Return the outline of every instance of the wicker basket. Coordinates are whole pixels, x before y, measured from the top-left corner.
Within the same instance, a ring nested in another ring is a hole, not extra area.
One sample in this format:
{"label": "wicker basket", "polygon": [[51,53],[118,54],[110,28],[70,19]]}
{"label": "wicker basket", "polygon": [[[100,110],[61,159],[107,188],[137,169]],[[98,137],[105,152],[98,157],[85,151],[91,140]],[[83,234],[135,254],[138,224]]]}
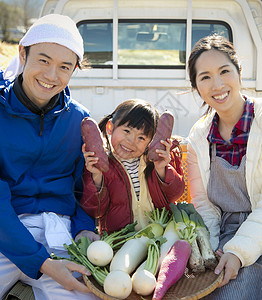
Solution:
{"label": "wicker basket", "polygon": [[[175,300],[195,300],[200,299],[205,296],[209,294],[216,289],[218,285],[222,282],[223,276],[223,272],[220,273],[220,275],[215,275],[214,271],[208,270],[206,272],[198,274],[189,273],[185,273],[181,279],[168,290],[163,299],[166,300],[170,299]],[[99,286],[92,276],[84,276],[85,283],[90,289],[93,293],[102,299],[107,300],[115,300],[117,299],[108,295],[103,292],[103,287]],[[133,291],[127,299],[132,300],[142,300],[140,296]],[[148,300],[152,300],[152,295],[148,296],[143,296],[142,298]]]}

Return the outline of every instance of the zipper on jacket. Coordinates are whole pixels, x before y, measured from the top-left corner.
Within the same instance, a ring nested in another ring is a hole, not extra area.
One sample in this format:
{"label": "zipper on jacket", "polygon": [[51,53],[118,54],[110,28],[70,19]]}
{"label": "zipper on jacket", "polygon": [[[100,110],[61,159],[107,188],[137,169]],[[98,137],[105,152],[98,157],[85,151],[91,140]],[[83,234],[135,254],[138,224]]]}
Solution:
{"label": "zipper on jacket", "polygon": [[[30,100],[25,93],[22,86],[22,80],[23,82],[22,74],[20,74],[16,79],[14,83],[13,88],[15,94],[18,100],[28,109],[33,113],[40,116],[40,130],[39,135],[41,136],[43,135],[44,125],[44,118],[45,114],[52,110],[55,107],[59,104],[60,98],[60,93],[52,97],[48,103],[43,107],[39,107]],[[68,109],[70,112],[69,108]]]}
{"label": "zipper on jacket", "polygon": [[41,112],[40,117],[41,118],[40,121],[40,130],[39,135],[42,136],[43,135],[44,123],[44,112]]}

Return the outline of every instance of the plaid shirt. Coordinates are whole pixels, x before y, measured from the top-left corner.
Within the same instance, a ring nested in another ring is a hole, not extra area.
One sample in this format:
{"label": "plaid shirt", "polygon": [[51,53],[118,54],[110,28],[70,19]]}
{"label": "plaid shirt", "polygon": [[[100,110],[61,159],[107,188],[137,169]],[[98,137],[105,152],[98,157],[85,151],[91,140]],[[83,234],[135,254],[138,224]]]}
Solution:
{"label": "plaid shirt", "polygon": [[209,132],[207,137],[208,141],[212,144],[213,143],[217,144],[216,149],[217,156],[221,157],[230,163],[231,165],[238,166],[240,165],[242,158],[246,153],[247,142],[251,125],[254,115],[254,104],[252,100],[245,97],[245,104],[243,113],[239,121],[237,122],[232,131],[231,136],[229,143],[224,140],[221,136],[218,129],[218,124],[219,118],[216,112]]}

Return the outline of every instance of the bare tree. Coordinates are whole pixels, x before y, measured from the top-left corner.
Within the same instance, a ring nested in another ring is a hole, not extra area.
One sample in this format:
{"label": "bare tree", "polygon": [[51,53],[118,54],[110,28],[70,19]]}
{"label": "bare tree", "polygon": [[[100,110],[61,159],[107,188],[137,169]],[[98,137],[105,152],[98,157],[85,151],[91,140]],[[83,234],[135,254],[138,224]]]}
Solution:
{"label": "bare tree", "polygon": [[24,26],[23,27],[26,32],[28,29],[32,24],[31,25],[31,21],[33,18],[37,18],[39,14],[41,6],[42,6],[43,2],[42,0],[13,0],[8,2],[15,4],[14,5],[21,10],[20,19],[16,21],[20,26]]}
{"label": "bare tree", "polygon": [[0,29],[2,32],[3,40],[6,41],[10,41],[10,29],[14,27],[16,27],[16,20],[20,18],[21,14],[21,10],[19,8],[1,1],[0,4]]}
{"label": "bare tree", "polygon": [[14,32],[19,33],[26,32],[31,25],[34,18],[38,18],[41,8],[45,0],[0,0],[0,34],[2,31],[2,40],[7,41],[17,41],[20,37],[14,37]]}
{"label": "bare tree", "polygon": [[31,24],[30,20],[38,16],[39,4],[36,2],[38,1],[30,0],[21,0],[17,2],[20,4],[18,4],[21,8],[23,13],[22,14],[22,23],[24,27],[25,30],[29,30],[28,29],[31,25]]}

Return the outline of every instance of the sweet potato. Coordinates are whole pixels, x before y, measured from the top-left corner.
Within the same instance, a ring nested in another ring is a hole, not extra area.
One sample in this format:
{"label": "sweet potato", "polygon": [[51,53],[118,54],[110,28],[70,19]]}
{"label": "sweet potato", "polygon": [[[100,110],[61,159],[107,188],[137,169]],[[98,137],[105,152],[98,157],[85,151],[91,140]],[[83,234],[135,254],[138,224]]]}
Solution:
{"label": "sweet potato", "polygon": [[174,123],[174,118],[173,116],[170,112],[166,111],[162,113],[159,119],[157,129],[155,134],[150,144],[149,145],[148,157],[150,161],[157,161],[161,159],[157,153],[156,154],[156,149],[164,150],[165,146],[159,142],[162,140],[166,141],[167,139],[171,137],[172,132]]}
{"label": "sweet potato", "polygon": [[155,300],[161,300],[164,296],[168,289],[178,281],[183,275],[186,268],[187,264],[191,251],[191,247],[189,243],[185,240],[177,240],[173,245],[161,264],[158,276],[156,285],[152,299]]}
{"label": "sweet potato", "polygon": [[108,157],[104,148],[103,143],[102,135],[97,123],[94,119],[87,117],[85,117],[82,121],[81,126],[81,130],[83,141],[85,144],[85,150],[88,152],[94,152],[96,157],[100,158],[95,166],[102,172],[106,172],[109,170],[109,166]]}

